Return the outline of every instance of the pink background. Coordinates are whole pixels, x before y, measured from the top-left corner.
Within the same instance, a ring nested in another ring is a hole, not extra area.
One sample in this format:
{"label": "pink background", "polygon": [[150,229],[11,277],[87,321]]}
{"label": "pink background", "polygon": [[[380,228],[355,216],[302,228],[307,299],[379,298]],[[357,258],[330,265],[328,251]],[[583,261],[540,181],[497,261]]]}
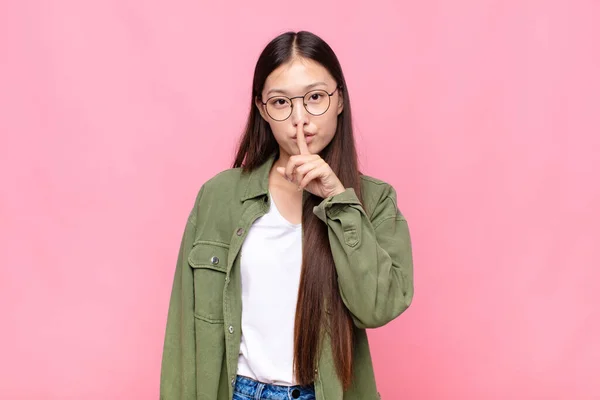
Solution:
{"label": "pink background", "polygon": [[413,307],[390,325],[370,332],[378,382],[384,399],[600,399],[599,237],[600,169],[600,4],[596,1],[447,1],[304,2],[97,1],[4,1],[0,6],[0,220],[0,396],[4,399],[157,399],[166,312],[180,237],[197,190],[205,180],[229,165],[246,116],[253,68],[260,50],[272,37],[286,30],[310,29],[332,44],[345,69],[355,114],[363,172],[388,181],[397,188],[400,204],[413,233],[416,289]]}

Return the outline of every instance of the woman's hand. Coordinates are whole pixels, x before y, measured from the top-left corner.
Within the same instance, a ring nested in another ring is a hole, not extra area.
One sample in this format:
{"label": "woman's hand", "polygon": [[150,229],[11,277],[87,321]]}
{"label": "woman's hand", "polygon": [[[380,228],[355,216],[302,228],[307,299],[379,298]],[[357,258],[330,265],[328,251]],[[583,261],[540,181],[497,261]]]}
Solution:
{"label": "woman's hand", "polygon": [[309,150],[303,133],[297,134],[297,143],[300,150],[300,155],[294,155],[290,157],[286,167],[277,167],[276,170],[287,180],[296,184],[299,191],[304,189],[313,194],[322,198],[326,198],[344,192],[345,188],[339,179],[328,164],[317,154],[311,154]]}

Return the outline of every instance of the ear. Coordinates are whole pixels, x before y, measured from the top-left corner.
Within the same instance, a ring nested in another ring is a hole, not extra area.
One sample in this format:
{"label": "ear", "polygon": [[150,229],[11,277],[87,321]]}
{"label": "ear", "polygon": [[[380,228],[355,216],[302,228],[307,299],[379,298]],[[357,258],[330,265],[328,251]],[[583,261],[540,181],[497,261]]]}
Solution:
{"label": "ear", "polygon": [[255,105],[257,108],[262,118],[266,121],[268,121],[266,115],[264,106],[261,100],[257,97],[255,97]]}
{"label": "ear", "polygon": [[337,111],[337,115],[341,114],[342,110],[343,112],[344,102],[344,96],[341,86],[338,90],[338,98]]}

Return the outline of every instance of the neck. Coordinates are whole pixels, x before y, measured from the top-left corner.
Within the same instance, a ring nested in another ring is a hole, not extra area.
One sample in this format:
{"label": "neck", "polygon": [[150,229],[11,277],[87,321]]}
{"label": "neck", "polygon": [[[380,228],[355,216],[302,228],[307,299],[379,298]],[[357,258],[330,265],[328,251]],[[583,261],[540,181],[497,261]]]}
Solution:
{"label": "neck", "polygon": [[279,157],[274,163],[273,168],[278,167],[285,167],[287,164],[289,160],[290,156],[287,152],[283,151],[280,147],[279,153]]}

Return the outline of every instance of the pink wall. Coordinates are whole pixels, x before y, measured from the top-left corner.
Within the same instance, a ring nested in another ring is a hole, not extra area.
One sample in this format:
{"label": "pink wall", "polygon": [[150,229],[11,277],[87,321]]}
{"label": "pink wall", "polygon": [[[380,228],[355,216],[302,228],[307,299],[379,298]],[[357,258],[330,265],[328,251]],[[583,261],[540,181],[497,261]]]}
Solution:
{"label": "pink wall", "polygon": [[383,399],[600,399],[599,235],[600,169],[600,4],[596,1],[396,1],[327,3],[321,1],[212,3],[183,1],[54,1],[3,2],[0,8],[0,262],[0,397],[4,399],[157,399],[165,318],[180,234],[197,190],[206,179],[228,166],[246,114],[252,70],[258,53],[270,38],[285,30],[312,29],[331,43],[344,65],[353,100],[363,170],[394,184],[414,235],[416,296],[411,310],[388,326],[371,332],[377,376]]}

